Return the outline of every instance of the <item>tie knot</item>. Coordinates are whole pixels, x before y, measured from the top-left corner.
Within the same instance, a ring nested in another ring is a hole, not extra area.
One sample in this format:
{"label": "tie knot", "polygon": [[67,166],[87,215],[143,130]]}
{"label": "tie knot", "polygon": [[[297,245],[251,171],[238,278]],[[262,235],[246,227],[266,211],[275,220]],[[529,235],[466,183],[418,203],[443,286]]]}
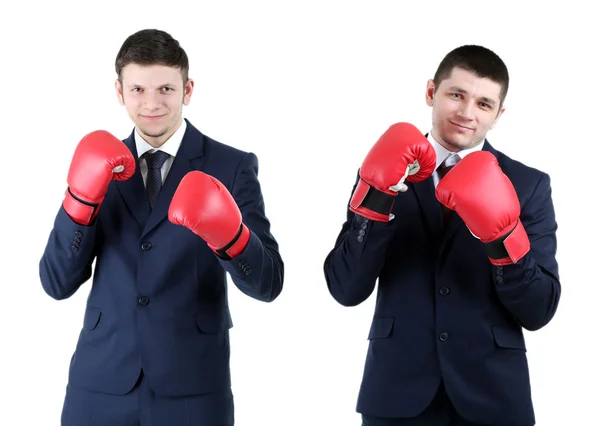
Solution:
{"label": "tie knot", "polygon": [[159,150],[158,150],[153,153],[148,152],[144,154],[147,165],[149,169],[160,169],[168,158],[169,158],[169,154]]}
{"label": "tie knot", "polygon": [[441,166],[444,168],[451,167],[457,164],[460,160],[460,156],[455,153],[453,153],[448,155],[444,161]]}
{"label": "tie knot", "polygon": [[440,178],[446,175],[461,159],[459,155],[455,153],[450,153],[446,158],[440,165],[438,168],[438,173],[440,174]]}

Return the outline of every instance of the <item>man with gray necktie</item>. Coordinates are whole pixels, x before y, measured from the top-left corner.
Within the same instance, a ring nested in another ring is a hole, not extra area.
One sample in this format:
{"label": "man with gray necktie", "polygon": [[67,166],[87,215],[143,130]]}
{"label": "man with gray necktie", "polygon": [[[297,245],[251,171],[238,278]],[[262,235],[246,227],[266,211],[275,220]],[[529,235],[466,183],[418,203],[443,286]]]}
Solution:
{"label": "man with gray necktie", "polygon": [[403,122],[391,126],[372,148],[360,168],[347,209],[347,216],[333,248],[324,261],[324,275],[331,296],[343,306],[355,306],[367,300],[377,287],[375,310],[368,334],[369,345],[356,408],[364,426],[533,426],[535,422],[523,329],[538,330],[553,320],[562,293],[556,258],[556,226],[549,175],[510,158],[490,145],[487,135],[502,116],[509,83],[508,69],[498,55],[483,46],[465,45],[448,52],[426,86],[425,101],[432,110],[431,131],[425,135]]}

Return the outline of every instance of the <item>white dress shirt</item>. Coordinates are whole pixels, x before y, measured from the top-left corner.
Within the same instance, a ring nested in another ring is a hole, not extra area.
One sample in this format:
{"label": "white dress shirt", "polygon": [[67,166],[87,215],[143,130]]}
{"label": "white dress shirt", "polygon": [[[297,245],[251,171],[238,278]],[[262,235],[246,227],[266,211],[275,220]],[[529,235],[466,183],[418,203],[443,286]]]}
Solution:
{"label": "white dress shirt", "polygon": [[442,164],[449,155],[454,154],[458,155],[460,159],[464,159],[466,155],[472,152],[478,151],[482,149],[484,144],[484,140],[479,144],[473,148],[462,150],[456,153],[449,151],[434,139],[431,130],[428,134],[427,138],[435,150],[436,154],[436,164],[435,171],[433,175],[434,183],[434,187],[438,187],[437,186],[439,182],[439,177],[437,171],[438,167]]}
{"label": "white dress shirt", "polygon": [[[160,150],[170,155],[169,156],[161,168],[162,183],[164,183],[181,143],[186,130],[187,124],[185,120],[182,120],[182,124],[174,134],[160,147],[156,149],[146,142],[139,134],[136,128],[135,135],[135,140],[137,152],[140,159],[148,151],[152,152]],[[144,184],[146,185],[148,167],[145,159],[139,161],[140,172],[141,172]]]}

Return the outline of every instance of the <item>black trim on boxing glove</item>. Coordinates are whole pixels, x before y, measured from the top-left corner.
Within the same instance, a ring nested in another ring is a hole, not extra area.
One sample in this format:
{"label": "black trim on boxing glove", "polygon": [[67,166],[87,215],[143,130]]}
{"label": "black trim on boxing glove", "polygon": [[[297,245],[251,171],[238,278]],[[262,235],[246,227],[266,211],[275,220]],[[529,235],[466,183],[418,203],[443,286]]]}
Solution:
{"label": "black trim on boxing glove", "polygon": [[396,196],[385,193],[380,191],[373,187],[370,187],[368,191],[360,205],[362,207],[377,213],[385,215],[388,215],[392,209]]}
{"label": "black trim on boxing glove", "polygon": [[509,255],[504,244],[505,239],[510,235],[512,231],[511,231],[506,234],[498,239],[491,242],[485,243],[484,244],[485,249],[487,254],[489,258],[498,260],[503,259],[509,257]]}

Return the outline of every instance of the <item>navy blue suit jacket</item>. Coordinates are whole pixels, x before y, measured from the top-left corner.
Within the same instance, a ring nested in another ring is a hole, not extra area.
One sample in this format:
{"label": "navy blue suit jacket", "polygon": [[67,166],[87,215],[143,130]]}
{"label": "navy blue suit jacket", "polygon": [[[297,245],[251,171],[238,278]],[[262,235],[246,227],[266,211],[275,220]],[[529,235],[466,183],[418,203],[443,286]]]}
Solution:
{"label": "navy blue suit jacket", "polygon": [[397,217],[388,223],[372,222],[349,211],[333,250],[329,253],[324,264],[325,277],[331,295],[343,306],[356,306],[370,297],[378,280],[376,307],[368,337],[369,345],[356,411],[369,415],[384,417],[409,417],[418,415],[431,402],[442,378],[450,398],[459,413],[473,422],[489,425],[516,425],[531,426],[535,423],[523,329],[536,330],[546,325],[555,315],[561,292],[556,258],[556,224],[549,176],[512,159],[495,149],[485,140],[483,148],[496,156],[503,171],[514,184],[522,211],[520,217],[531,242],[531,251],[516,264],[496,268],[489,261],[482,243],[473,236],[455,211],[447,228],[443,230],[440,204],[435,197],[433,177],[416,184],[408,184],[408,192],[398,194],[392,212]]}
{"label": "navy blue suit jacket", "polygon": [[[166,395],[184,395],[208,393],[228,388],[230,384],[230,357],[229,330],[232,326],[227,294],[226,273],[243,293],[261,301],[272,302],[282,291],[284,269],[277,242],[271,234],[258,179],[258,161],[256,156],[222,144],[202,134],[188,122],[184,137],[153,210],[149,207],[139,165],[133,177],[123,182],[111,182],[97,219],[91,226],[79,226],[60,207],[39,265],[42,285],[47,294],[58,300],[70,297],[91,277],[95,259],[93,278],[80,334],[70,366],[69,383],[88,389],[115,394],[124,394],[134,386],[141,370],[156,393]],[[200,170],[219,179],[233,196],[251,233],[247,248],[231,262],[218,258],[201,238],[182,226],[172,224],[167,217],[170,201],[181,179],[191,170]],[[124,142],[138,159],[133,133]]]}

